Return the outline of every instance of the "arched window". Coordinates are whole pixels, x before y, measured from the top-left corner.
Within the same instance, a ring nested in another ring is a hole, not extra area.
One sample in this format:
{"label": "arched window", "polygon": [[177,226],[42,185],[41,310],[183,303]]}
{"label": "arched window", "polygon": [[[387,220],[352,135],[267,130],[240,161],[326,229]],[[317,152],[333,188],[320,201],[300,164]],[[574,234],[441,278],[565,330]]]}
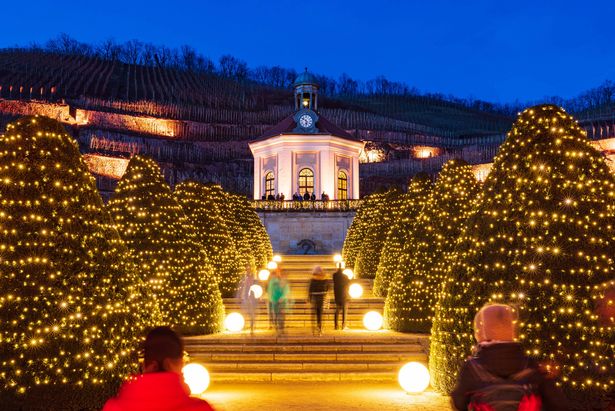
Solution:
{"label": "arched window", "polygon": [[275,178],[273,172],[268,172],[265,177],[265,195],[267,199],[268,199],[270,195],[273,196],[275,195]]}
{"label": "arched window", "polygon": [[308,168],[300,169],[299,176],[299,193],[303,196],[307,191],[311,195],[314,191],[314,174],[312,170]]}
{"label": "arched window", "polygon": [[339,171],[338,174],[338,182],[337,199],[340,200],[347,200],[348,198],[348,178],[347,174],[343,171]]}

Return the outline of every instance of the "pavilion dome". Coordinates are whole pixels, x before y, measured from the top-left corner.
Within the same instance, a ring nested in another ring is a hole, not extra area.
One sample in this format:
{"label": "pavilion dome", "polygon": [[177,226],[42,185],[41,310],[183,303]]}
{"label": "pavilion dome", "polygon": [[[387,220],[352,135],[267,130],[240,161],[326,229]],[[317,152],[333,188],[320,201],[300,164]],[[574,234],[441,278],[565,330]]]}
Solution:
{"label": "pavilion dome", "polygon": [[318,86],[317,80],[316,78],[312,73],[308,72],[308,71],[306,67],[305,71],[297,76],[293,84],[293,86],[308,85],[313,85]]}

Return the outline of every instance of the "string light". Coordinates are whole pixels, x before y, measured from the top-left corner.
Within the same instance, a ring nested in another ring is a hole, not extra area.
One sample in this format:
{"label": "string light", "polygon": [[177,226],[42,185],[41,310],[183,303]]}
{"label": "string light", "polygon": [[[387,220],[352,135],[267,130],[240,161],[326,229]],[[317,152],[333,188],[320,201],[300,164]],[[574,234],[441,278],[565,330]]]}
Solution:
{"label": "string light", "polygon": [[392,218],[391,210],[398,208],[401,198],[401,193],[395,189],[382,193],[376,193],[366,197],[358,210],[345,239],[342,253],[343,259],[348,267],[352,267],[356,278],[375,278],[381,252]]}
{"label": "string light", "polygon": [[459,367],[473,346],[472,319],[478,308],[489,301],[513,303],[518,309],[520,316],[520,341],[528,354],[558,369],[561,374],[561,384],[574,404],[593,409],[604,409],[606,398],[615,388],[615,330],[612,324],[602,322],[593,305],[604,298],[605,288],[601,285],[614,279],[615,261],[615,179],[601,153],[591,146],[585,133],[574,118],[557,106],[546,105],[529,108],[519,115],[494,161],[493,168],[484,184],[482,199],[475,214],[469,219],[451,258],[451,268],[438,299],[432,330],[430,353],[431,384],[439,391],[450,392],[456,381]]}
{"label": "string light", "polygon": [[412,230],[415,220],[420,212],[422,211],[432,186],[431,180],[427,174],[421,173],[413,177],[409,184],[407,193],[403,194],[399,207],[393,210],[392,223],[387,234],[374,280],[373,289],[373,293],[378,296],[386,297],[388,293],[390,283],[396,271],[404,254],[403,249],[408,240]]}
{"label": "string light", "polygon": [[197,239],[197,234],[164,179],[157,163],[153,160],[140,156],[134,156],[130,161],[126,171],[109,202],[108,207],[120,234],[128,247],[142,277],[159,306],[164,322],[186,335],[212,333],[220,330],[223,316],[223,306],[217,282],[206,254]]}
{"label": "string light", "polygon": [[421,213],[419,214],[409,232],[394,278],[391,282],[385,305],[385,316],[389,327],[397,331],[410,332],[430,332],[434,308],[439,288],[446,279],[451,255],[464,224],[474,211],[479,198],[480,186],[474,175],[472,167],[462,160],[449,160],[443,167]]}
{"label": "string light", "polygon": [[196,232],[196,239],[206,253],[208,259],[212,266],[213,273],[223,298],[234,297],[246,267],[240,267],[236,247],[225,219],[222,215],[219,200],[214,194],[219,192],[218,188],[214,189],[210,186],[191,181],[185,181],[175,186],[175,196],[187,216],[191,231]]}
{"label": "string light", "polygon": [[122,380],[135,371],[136,358],[132,355],[147,327],[158,321],[157,310],[132,266],[126,248],[114,227],[96,188],[96,184],[79,152],[77,144],[58,121],[36,116],[23,118],[7,126],[6,133],[0,137],[0,291],[0,316],[3,320],[0,329],[0,400],[3,408],[18,409],[40,408],[45,401],[60,400],[67,409],[84,409],[100,405],[101,393],[111,393]]}

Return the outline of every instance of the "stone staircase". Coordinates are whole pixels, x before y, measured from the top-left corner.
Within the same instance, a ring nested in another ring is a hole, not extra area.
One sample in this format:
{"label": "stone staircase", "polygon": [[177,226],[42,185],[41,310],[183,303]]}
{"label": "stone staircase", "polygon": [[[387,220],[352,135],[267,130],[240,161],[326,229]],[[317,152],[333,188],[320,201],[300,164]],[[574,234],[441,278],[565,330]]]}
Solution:
{"label": "stone staircase", "polygon": [[[313,267],[319,264],[329,276],[336,270],[332,255],[288,255],[282,257],[281,267],[290,282],[292,302],[286,316],[286,334],[277,337],[269,328],[266,295],[259,301],[256,320],[256,331],[253,337],[245,330],[240,333],[225,333],[209,336],[185,338],[186,348],[192,359],[205,364],[212,376],[212,381],[240,382],[289,381],[389,381],[397,379],[397,371],[405,362],[412,361],[427,362],[426,348],[428,344],[428,336],[396,333],[384,330],[372,332],[364,330],[362,319],[365,313],[372,310],[382,313],[384,301],[372,295],[372,280],[354,280],[363,286],[364,292],[362,298],[350,300],[347,318],[348,331],[334,331],[333,315],[335,306],[333,300],[332,283],[329,295],[330,304],[323,319],[324,335],[315,338],[311,333],[312,321],[311,307],[307,299],[309,281]],[[226,313],[241,312],[240,302],[236,299],[224,299]]]}
{"label": "stone staircase", "polygon": [[209,370],[212,382],[327,381],[395,381],[400,367],[408,361],[417,361],[427,363],[425,348],[428,340],[428,336],[396,333],[386,331],[370,332],[359,330],[328,332],[319,337],[291,332],[279,338],[268,332],[256,333],[254,337],[247,335],[220,335],[185,338],[186,348],[192,360],[204,364]]}

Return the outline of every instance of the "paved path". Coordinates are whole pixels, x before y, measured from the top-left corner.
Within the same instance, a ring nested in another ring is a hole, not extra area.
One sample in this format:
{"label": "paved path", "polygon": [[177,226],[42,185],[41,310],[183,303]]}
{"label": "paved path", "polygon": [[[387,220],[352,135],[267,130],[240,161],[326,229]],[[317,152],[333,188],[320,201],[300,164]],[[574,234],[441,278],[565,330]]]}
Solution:
{"label": "paved path", "polygon": [[203,396],[207,400],[214,406],[217,411],[245,411],[249,410],[274,411],[281,410],[286,411],[295,410],[318,411],[330,410],[341,411],[351,410],[404,411],[450,411],[449,398],[433,392],[428,392],[417,395],[405,394],[397,384],[386,383],[382,384],[374,383],[339,383],[319,382],[317,383],[283,383],[227,384],[223,383],[213,384]]}

